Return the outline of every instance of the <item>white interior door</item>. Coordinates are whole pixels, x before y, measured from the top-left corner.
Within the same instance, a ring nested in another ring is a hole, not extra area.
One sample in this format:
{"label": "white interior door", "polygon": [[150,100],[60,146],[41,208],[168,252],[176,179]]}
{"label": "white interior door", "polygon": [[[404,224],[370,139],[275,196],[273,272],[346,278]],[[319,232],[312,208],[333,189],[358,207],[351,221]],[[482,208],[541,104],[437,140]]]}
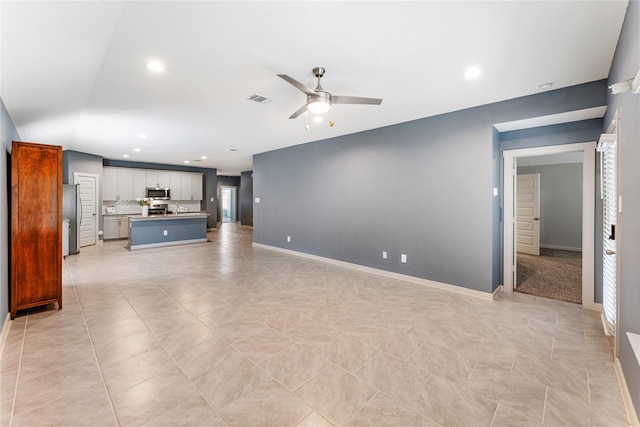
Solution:
{"label": "white interior door", "polygon": [[540,197],[539,174],[526,174],[524,175],[517,175],[516,194],[516,248],[517,252],[535,255],[540,255],[540,207],[539,203]]}
{"label": "white interior door", "polygon": [[97,238],[97,200],[98,176],[94,174],[89,174],[74,172],[74,183],[79,185],[81,209],[80,236],[80,246],[82,247],[96,244]]}

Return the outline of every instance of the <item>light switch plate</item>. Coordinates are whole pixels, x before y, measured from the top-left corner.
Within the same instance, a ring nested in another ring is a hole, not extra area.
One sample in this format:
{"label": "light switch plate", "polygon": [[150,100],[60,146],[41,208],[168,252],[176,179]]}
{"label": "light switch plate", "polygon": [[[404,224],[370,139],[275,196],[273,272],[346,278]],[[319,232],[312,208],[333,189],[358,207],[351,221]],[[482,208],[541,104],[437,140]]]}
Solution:
{"label": "light switch plate", "polygon": [[260,198],[258,197],[255,198],[255,203],[258,204],[261,202]]}

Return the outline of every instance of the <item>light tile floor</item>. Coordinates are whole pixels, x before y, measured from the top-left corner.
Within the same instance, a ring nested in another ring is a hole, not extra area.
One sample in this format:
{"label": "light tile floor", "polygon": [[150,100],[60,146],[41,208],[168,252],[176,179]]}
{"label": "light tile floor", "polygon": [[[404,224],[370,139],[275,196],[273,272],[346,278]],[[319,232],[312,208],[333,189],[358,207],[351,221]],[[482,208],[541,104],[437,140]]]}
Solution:
{"label": "light tile floor", "polygon": [[491,302],[382,277],[261,248],[252,248],[252,229],[228,223],[210,234],[210,243],[128,252],[123,241],[105,242],[64,260],[64,310],[34,310],[13,320],[0,363],[0,426],[88,425],[205,426],[509,426],[550,425],[621,426],[627,424],[608,339],[603,335],[599,313],[583,310],[578,306],[519,294],[503,295]]}

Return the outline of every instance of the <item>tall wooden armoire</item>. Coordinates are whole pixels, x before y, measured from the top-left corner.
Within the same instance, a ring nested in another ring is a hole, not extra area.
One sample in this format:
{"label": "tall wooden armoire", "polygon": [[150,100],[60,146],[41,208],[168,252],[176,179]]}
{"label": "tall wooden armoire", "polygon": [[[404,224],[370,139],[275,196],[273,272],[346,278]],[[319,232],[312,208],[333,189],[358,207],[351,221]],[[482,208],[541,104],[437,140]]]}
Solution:
{"label": "tall wooden armoire", "polygon": [[12,145],[11,160],[11,264],[10,268],[11,280],[10,296],[11,302],[11,319],[15,318],[17,310],[58,302],[58,308],[62,309],[62,147],[14,141]]}

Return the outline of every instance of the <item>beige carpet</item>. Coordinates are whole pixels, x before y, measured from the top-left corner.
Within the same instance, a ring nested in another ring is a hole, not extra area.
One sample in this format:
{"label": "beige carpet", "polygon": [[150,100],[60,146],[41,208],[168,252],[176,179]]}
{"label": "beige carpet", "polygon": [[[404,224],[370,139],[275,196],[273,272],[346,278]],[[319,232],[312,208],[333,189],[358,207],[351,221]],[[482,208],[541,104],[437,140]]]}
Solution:
{"label": "beige carpet", "polygon": [[517,286],[516,291],[537,296],[581,304],[582,284],[582,273],[581,252],[577,252],[551,249],[541,249],[540,256],[517,253]]}

